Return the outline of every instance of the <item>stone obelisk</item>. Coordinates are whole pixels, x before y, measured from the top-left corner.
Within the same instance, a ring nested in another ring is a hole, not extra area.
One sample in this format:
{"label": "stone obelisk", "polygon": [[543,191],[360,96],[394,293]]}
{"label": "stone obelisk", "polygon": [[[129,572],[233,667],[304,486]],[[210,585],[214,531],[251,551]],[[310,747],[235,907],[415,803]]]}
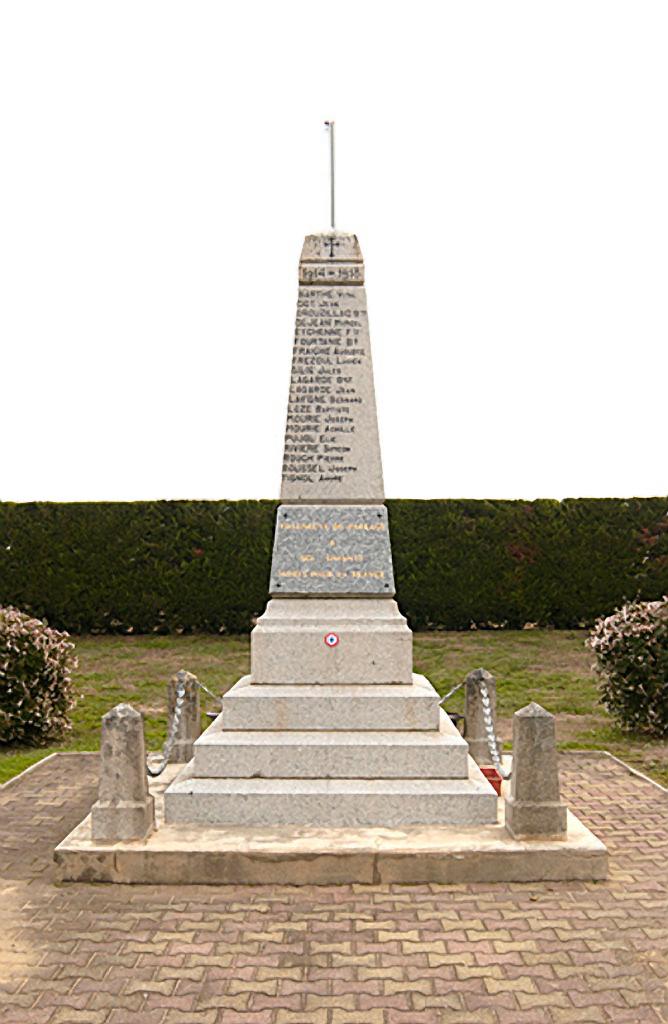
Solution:
{"label": "stone obelisk", "polygon": [[270,585],[271,599],[253,634],[251,674],[255,682],[269,684],[410,684],[412,680],[412,635],[396,604],[387,513],[385,506],[362,256],[356,236],[348,234],[307,235],[299,262],[299,292],[284,451],[281,502],[277,515]]}
{"label": "stone obelisk", "polygon": [[299,292],[284,454],[281,501],[277,514],[268,606],[251,635],[251,672],[226,692],[222,713],[194,745],[194,757],[165,792],[166,822],[268,826],[364,827],[433,824],[472,825],[496,821],[496,795],[468,754],[467,744],[440,708],[438,694],[426,678],[412,674],[412,635],[396,604],[387,512],[384,501],[362,255],[356,236],[335,231],[306,237],[299,266]]}

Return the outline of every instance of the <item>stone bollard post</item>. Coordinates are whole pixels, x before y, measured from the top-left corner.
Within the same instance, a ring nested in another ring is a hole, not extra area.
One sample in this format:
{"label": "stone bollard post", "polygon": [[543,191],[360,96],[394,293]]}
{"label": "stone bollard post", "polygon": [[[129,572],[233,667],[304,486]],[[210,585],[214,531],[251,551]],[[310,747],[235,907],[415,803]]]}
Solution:
{"label": "stone bollard post", "polygon": [[[482,701],[478,681],[483,680],[488,690],[491,706],[492,722],[496,736],[496,684],[494,676],[482,667],[469,673],[465,681],[465,737],[469,747],[469,753],[478,764],[488,765],[492,763],[484,722]],[[501,751],[501,743],[497,736],[497,748]]]}
{"label": "stone bollard post", "polygon": [[180,670],[171,679],[168,685],[168,721],[172,722],[177,697],[176,693],[178,685],[182,683],[185,687],[185,697],[170,761],[174,763],[182,763],[190,761],[193,756],[193,743],[200,736],[201,730],[200,704],[199,687],[196,676],[184,670]]}
{"label": "stone bollard post", "polygon": [[527,706],[515,713],[513,720],[513,757],[511,783],[511,792],[505,803],[505,823],[507,831],[514,837],[544,835],[562,835],[566,834],[567,811],[560,798],[554,716],[533,701]]}
{"label": "stone bollard post", "polygon": [[102,717],[100,777],[98,799],[92,808],[92,839],[109,842],[145,838],[154,827],[154,799],[148,792],[144,735],[142,715],[128,704],[123,703],[116,706]]}

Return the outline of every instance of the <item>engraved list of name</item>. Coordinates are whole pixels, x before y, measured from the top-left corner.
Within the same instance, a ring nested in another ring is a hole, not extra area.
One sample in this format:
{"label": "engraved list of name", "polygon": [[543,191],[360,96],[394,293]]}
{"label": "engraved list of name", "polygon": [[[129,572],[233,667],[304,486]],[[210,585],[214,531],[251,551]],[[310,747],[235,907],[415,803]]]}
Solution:
{"label": "engraved list of name", "polygon": [[302,286],[299,293],[284,453],[282,494],[283,498],[352,497],[382,500],[382,484],[364,288],[339,286]]}

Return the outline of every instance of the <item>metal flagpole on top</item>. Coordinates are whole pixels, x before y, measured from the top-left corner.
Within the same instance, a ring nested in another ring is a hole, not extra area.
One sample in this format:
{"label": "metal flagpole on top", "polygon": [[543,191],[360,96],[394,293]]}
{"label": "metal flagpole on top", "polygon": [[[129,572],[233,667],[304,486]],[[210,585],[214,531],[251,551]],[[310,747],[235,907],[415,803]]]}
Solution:
{"label": "metal flagpole on top", "polygon": [[335,137],[335,122],[333,121],[324,121],[329,134],[330,146],[330,214],[331,230],[335,232]]}

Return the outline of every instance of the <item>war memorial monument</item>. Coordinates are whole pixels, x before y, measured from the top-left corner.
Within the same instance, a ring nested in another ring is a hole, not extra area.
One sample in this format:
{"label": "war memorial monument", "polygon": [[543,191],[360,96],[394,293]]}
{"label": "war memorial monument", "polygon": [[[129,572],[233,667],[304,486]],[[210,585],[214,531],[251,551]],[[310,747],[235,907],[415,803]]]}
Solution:
{"label": "war memorial monument", "polygon": [[306,236],[299,263],[299,289],[286,429],[280,505],[277,512],[267,607],[251,634],[251,670],[222,697],[222,712],[199,738],[199,691],[181,675],[179,735],[182,763],[171,763],[155,782],[147,783],[141,716],[122,704],[103,719],[100,792],[91,814],[60,844],[55,854],[63,880],[218,883],[437,882],[605,878],[608,856],[602,843],[560,803],[553,717],[533,703],[514,716],[513,774],[500,798],[470,753],[468,743],[442,708],[439,695],[427,678],[413,673],[412,634],[396,602],[388,517],[384,497],[362,253],[356,235],[332,231]]}

